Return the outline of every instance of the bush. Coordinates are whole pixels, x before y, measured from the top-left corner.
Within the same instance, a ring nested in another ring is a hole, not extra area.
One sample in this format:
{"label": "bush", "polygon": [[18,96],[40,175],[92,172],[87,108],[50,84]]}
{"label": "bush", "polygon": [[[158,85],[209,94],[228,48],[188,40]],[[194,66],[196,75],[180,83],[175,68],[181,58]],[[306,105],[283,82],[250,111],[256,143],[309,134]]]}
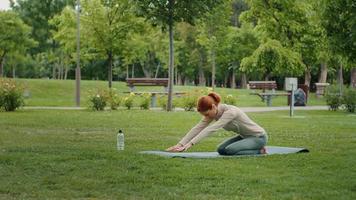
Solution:
{"label": "bush", "polygon": [[111,88],[113,89],[109,90],[108,101],[109,104],[111,109],[114,110],[118,110],[116,109],[120,106],[121,100],[121,99],[118,94],[116,89],[115,88]]}
{"label": "bush", "polygon": [[354,88],[349,88],[345,90],[344,89],[343,99],[344,100],[342,100],[345,106],[345,109],[349,112],[353,112],[351,113],[355,112],[356,104],[356,89]]}
{"label": "bush", "polygon": [[149,93],[146,93],[142,94],[139,104],[139,105],[141,109],[148,110],[150,106],[151,99],[151,95]]}
{"label": "bush", "polygon": [[[158,104],[163,110],[167,110],[167,108],[168,96],[166,95],[162,96],[159,96],[158,100]],[[172,107],[172,109],[175,109],[176,105],[178,105],[177,99],[175,98],[173,98]]]}
{"label": "bush", "polygon": [[226,96],[225,97],[223,100],[225,104],[233,105],[237,105],[237,98],[230,94]]}
{"label": "bush", "polygon": [[94,91],[90,91],[89,100],[90,105],[88,106],[94,110],[99,111],[104,110],[107,104],[108,98],[108,92],[106,90],[102,89],[98,89]]}
{"label": "bush", "polygon": [[130,110],[133,106],[135,94],[133,93],[131,93],[123,99],[123,102],[126,108]]}
{"label": "bush", "polygon": [[210,91],[200,90],[197,90],[190,92],[184,95],[182,99],[182,107],[183,107],[185,111],[193,111],[196,107],[198,99],[198,98],[204,94],[210,93],[208,92]]}
{"label": "bush", "polygon": [[14,111],[19,107],[24,105],[23,92],[23,88],[14,81],[9,79],[0,79],[0,109],[4,109],[6,111]]}
{"label": "bush", "polygon": [[334,111],[338,110],[338,109],[342,104],[342,98],[340,92],[340,87],[337,85],[331,85],[326,88],[326,95],[325,93],[326,102],[330,109]]}

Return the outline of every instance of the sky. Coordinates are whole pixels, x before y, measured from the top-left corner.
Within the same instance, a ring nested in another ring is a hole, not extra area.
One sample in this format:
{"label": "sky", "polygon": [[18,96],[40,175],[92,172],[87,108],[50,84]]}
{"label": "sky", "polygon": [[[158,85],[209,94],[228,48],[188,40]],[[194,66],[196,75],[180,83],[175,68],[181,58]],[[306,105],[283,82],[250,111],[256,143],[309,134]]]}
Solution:
{"label": "sky", "polygon": [[10,0],[0,0],[0,10],[4,10],[9,9],[10,6],[9,3],[10,5],[9,1]]}

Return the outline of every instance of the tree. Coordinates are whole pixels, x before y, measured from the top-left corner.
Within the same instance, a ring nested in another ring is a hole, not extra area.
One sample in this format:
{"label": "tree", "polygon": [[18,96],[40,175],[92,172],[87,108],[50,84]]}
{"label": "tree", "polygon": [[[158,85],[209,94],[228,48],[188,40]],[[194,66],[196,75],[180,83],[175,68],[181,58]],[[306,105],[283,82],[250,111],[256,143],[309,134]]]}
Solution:
{"label": "tree", "polygon": [[304,72],[300,69],[303,69],[304,65],[301,61],[300,54],[297,53],[287,48],[284,48],[279,41],[275,40],[271,40],[269,39],[258,47],[250,57],[247,57],[242,60],[241,65],[243,70],[249,72],[256,72],[263,76],[259,78],[263,78],[266,80],[273,75],[299,75]]}
{"label": "tree", "polygon": [[[268,79],[271,74],[280,75],[279,73],[292,71],[299,74],[304,71],[305,66],[302,62],[301,49],[301,39],[305,33],[307,28],[305,25],[308,21],[306,14],[305,4],[295,0],[287,0],[283,1],[273,0],[255,1],[251,0],[247,0],[250,9],[241,14],[242,21],[256,24],[255,30],[260,34],[261,44],[252,57],[244,61],[244,68],[252,67],[252,69],[256,69],[260,67],[266,67],[268,68],[259,70],[265,72],[265,79]],[[270,66],[266,65],[260,66],[256,66],[256,64],[267,64],[267,60],[268,56],[271,59],[279,59],[274,61],[270,61],[269,64],[278,64],[279,66]],[[279,63],[290,64],[283,67],[291,69],[281,70]],[[277,55],[285,57],[282,58],[276,57]],[[291,64],[298,64],[295,66]],[[273,69],[275,67],[278,69]]]}
{"label": "tree", "polygon": [[134,69],[137,64],[140,65],[145,76],[146,77],[158,77],[158,71],[161,66],[165,66],[168,57],[169,56],[165,55],[167,51],[166,45],[166,41],[164,41],[165,36],[159,28],[155,27],[148,23],[142,18],[137,18],[136,22],[139,28],[135,32],[131,34],[125,42],[123,53],[124,58],[124,62],[127,67],[127,78],[128,76],[128,69],[129,65],[132,65],[132,72],[134,72]]}
{"label": "tree", "polygon": [[28,25],[32,27],[32,31],[31,35],[34,40],[38,42],[38,46],[30,51],[33,55],[41,52],[45,52],[52,48],[52,49],[56,48],[56,42],[52,38],[51,31],[54,31],[54,26],[48,23],[50,19],[57,14],[59,14],[66,5],[74,5],[74,0],[14,0],[10,0],[10,4],[13,10],[18,13],[24,22]]}
{"label": "tree", "polygon": [[[76,45],[76,30],[75,11],[72,7],[68,6],[63,9],[63,10],[60,14],[55,16],[49,21],[50,25],[56,26],[56,30],[52,32],[54,40],[58,41],[60,47],[55,51],[57,60],[56,65],[58,69],[59,73],[58,72],[59,79],[67,79],[67,75],[69,68],[70,63],[75,61]],[[54,73],[53,78],[56,77]],[[55,67],[53,70],[56,71]]]}
{"label": "tree", "polygon": [[205,47],[209,53],[209,59],[211,66],[211,70],[212,74],[211,79],[211,85],[214,90],[215,86],[216,62],[217,56],[217,52],[219,48],[223,48],[225,41],[226,36],[229,24],[230,23],[229,18],[232,12],[231,7],[231,1],[225,1],[212,9],[211,12],[207,12],[201,20],[199,20],[199,27],[198,31],[200,32],[197,39],[199,44]]}
{"label": "tree", "polygon": [[110,0],[103,3],[99,0],[84,0],[82,3],[82,21],[84,36],[89,44],[91,46],[95,47],[97,54],[102,57],[106,57],[108,64],[108,84],[110,89],[112,87],[113,67],[114,57],[122,53],[124,43],[128,36],[128,34],[134,30],[135,24],[132,2],[129,0]]}
{"label": "tree", "polygon": [[351,71],[351,85],[356,88],[356,67],[354,66],[356,62],[356,28],[356,6],[355,1],[351,0],[324,0],[323,4],[325,5],[324,9],[322,13],[323,21],[323,25],[326,30],[326,34],[328,37],[333,52],[339,54],[346,59],[347,59],[350,64],[353,67]]}
{"label": "tree", "polygon": [[[228,43],[228,61],[230,62],[233,69],[233,77],[235,77],[235,69],[238,69],[238,71],[242,72],[241,80],[241,84],[242,88],[246,88],[247,80],[246,75],[243,71],[241,66],[241,62],[243,58],[251,56],[254,51],[258,48],[259,44],[258,36],[256,32],[253,28],[252,24],[244,23],[240,28],[236,27],[230,27],[229,32],[226,39]],[[232,77],[232,82],[236,81]]]}
{"label": "tree", "polygon": [[136,2],[139,9],[139,14],[144,16],[155,24],[162,26],[164,28],[168,28],[169,34],[169,77],[168,96],[167,111],[172,111],[172,102],[174,69],[173,40],[173,29],[175,22],[184,21],[190,23],[194,23],[195,19],[199,17],[204,13],[208,11],[217,4],[221,3],[221,0],[203,0],[199,1],[181,0],[141,0]]}
{"label": "tree", "polygon": [[23,52],[30,47],[35,46],[35,41],[30,38],[31,28],[24,23],[17,14],[11,11],[0,11],[0,77],[4,76],[3,75],[3,71],[5,59],[8,54],[15,53]]}

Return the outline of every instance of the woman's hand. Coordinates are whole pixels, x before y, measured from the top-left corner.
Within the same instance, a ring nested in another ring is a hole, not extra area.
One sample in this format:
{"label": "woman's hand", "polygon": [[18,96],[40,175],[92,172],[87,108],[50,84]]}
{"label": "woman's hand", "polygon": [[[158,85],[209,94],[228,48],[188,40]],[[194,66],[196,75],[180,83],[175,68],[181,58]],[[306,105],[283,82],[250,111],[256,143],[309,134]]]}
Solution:
{"label": "woman's hand", "polygon": [[176,150],[180,148],[184,146],[180,144],[177,144],[173,146],[166,149],[166,151],[173,152],[180,152]]}
{"label": "woman's hand", "polygon": [[180,152],[187,151],[192,145],[192,143],[190,142],[188,143],[187,144],[176,149],[174,149],[178,152]]}

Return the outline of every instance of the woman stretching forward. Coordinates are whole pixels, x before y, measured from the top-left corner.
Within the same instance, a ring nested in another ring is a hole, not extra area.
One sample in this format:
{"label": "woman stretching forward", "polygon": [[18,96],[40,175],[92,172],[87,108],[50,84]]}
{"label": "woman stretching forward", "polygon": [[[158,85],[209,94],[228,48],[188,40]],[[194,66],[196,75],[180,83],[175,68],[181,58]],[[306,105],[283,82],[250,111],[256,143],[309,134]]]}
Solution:
{"label": "woman stretching forward", "polygon": [[[171,147],[165,150],[167,151],[176,152],[186,151],[192,146],[196,144],[204,138],[210,135],[216,131],[222,128],[228,131],[231,131],[240,134],[227,140],[220,144],[217,150],[220,155],[241,155],[262,154],[266,153],[265,146],[267,142],[267,135],[264,129],[251,120],[242,110],[235,106],[224,104],[220,104],[221,98],[217,93],[210,93],[206,96],[200,97],[197,104],[197,110],[203,117],[199,123],[195,126],[179,141],[177,145]],[[216,121],[210,125],[209,125],[214,120]]]}

